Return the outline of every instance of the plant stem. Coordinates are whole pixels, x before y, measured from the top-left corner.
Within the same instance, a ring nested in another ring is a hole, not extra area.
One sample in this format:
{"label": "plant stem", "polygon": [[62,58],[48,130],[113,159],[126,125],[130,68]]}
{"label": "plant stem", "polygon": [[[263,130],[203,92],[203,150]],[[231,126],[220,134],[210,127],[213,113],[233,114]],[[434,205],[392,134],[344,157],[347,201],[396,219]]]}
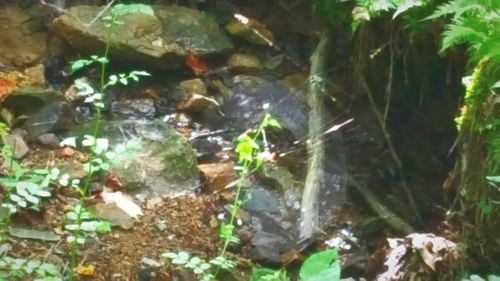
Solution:
{"label": "plant stem", "polygon": [[[97,143],[96,140],[98,136],[99,130],[99,125],[102,116],[100,107],[95,106],[96,114],[95,125],[93,135],[94,139],[94,143],[91,150],[89,162],[89,168],[85,183],[83,189],[79,190],[80,194],[80,210],[77,214],[76,225],[77,223],[77,228],[74,234],[74,240],[72,244],[71,254],[70,261],[71,268],[73,271],[76,267],[76,256],[78,244],[77,240],[80,235],[81,229],[81,216],[83,212],[82,208],[88,195],[90,184],[94,175],[94,171],[92,168],[92,163],[96,156],[95,151],[97,147]],[[106,45],[103,57],[107,59],[109,55],[110,45],[114,22],[115,19],[113,13],[111,13],[112,19],[106,35]],[[99,92],[104,96],[105,85],[106,87],[105,81],[106,67],[107,63],[101,62],[100,75],[100,79]],[[74,276],[74,272],[71,272],[70,276],[70,280],[73,280]]]}
{"label": "plant stem", "polygon": [[[251,160],[247,159],[243,161],[243,166],[238,183],[236,191],[235,200],[231,207],[231,214],[229,222],[229,225],[234,226],[235,219],[241,206],[241,202],[240,199],[244,181],[247,177],[252,165],[256,163],[253,156]],[[225,238],[224,244],[222,249],[218,257],[225,257],[228,247],[230,243],[230,237]],[[254,142],[261,136],[264,131],[264,127],[262,123],[259,126],[252,139]],[[221,268],[220,264],[216,270],[215,275],[214,273],[215,278],[216,278]],[[259,149],[254,149],[252,155],[258,153]]]}

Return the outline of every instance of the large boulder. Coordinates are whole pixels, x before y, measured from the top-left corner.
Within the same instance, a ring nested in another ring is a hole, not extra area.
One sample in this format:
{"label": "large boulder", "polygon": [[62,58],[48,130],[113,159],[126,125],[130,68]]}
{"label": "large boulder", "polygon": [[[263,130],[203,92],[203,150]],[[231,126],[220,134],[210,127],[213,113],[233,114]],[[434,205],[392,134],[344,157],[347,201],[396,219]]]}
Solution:
{"label": "large boulder", "polygon": [[[199,185],[199,180],[196,156],[193,150],[186,140],[167,124],[159,120],[143,121],[128,120],[124,121],[104,121],[100,126],[100,138],[107,138],[112,146],[132,140],[140,142],[140,149],[129,151],[130,156],[112,166],[112,171],[120,180],[125,187],[132,189],[141,189],[141,193],[151,196],[175,196],[194,192]],[[67,135],[80,137],[86,134],[91,134],[95,125],[94,121],[75,127]]]}
{"label": "large boulder", "polygon": [[[110,40],[111,46],[110,53],[113,58],[121,62],[125,62],[147,68],[165,70],[172,69],[184,65],[185,56],[190,53],[200,56],[206,56],[224,53],[232,48],[231,43],[214,20],[199,11],[179,6],[159,6],[153,6],[154,13],[149,14],[138,11],[119,16],[123,24],[114,26]],[[62,15],[53,20],[50,26],[54,33],[70,43],[74,47],[85,53],[92,54],[100,53],[104,49],[107,39],[107,28],[102,20],[98,19],[91,25],[87,25],[102,12],[103,7],[89,6],[74,6]]]}

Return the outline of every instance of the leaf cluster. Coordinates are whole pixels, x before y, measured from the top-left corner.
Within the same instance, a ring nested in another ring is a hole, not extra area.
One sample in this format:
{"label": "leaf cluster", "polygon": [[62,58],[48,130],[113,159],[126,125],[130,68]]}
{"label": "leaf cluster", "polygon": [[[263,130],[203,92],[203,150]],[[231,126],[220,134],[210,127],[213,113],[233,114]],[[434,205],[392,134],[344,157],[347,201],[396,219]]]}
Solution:
{"label": "leaf cluster", "polygon": [[500,24],[500,1],[494,0],[453,0],[439,7],[428,19],[433,19],[445,16],[450,17],[451,21],[444,29],[441,51],[445,51],[453,47],[463,44],[467,45],[471,54],[471,59],[476,62],[485,57],[498,61],[500,60],[500,30],[498,27]]}

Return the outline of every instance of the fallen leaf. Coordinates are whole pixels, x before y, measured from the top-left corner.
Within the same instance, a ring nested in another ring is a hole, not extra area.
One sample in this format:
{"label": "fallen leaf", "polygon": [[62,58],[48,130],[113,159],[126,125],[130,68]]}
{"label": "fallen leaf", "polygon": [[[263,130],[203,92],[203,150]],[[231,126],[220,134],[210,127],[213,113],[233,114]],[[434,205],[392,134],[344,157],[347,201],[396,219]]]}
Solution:
{"label": "fallen leaf", "polygon": [[90,277],[94,275],[95,273],[95,266],[91,265],[87,266],[79,265],[76,270],[79,275],[85,277]]}
{"label": "fallen leaf", "polygon": [[208,67],[204,61],[199,57],[192,53],[188,53],[187,57],[186,55],[186,60],[185,65],[191,69],[196,75],[199,75],[205,73],[208,69]]}
{"label": "fallen leaf", "polygon": [[17,89],[19,81],[18,77],[17,77],[13,75],[8,75],[4,77],[0,77],[0,101],[5,99],[12,92]]}

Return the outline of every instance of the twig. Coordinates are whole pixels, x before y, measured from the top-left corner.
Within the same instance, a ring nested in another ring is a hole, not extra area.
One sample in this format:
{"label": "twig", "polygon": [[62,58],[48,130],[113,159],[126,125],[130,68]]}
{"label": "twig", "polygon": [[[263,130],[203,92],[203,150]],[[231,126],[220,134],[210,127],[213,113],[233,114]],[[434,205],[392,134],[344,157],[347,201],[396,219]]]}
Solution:
{"label": "twig", "polygon": [[403,234],[407,235],[415,231],[409,224],[408,224],[394,213],[384,206],[380,202],[374,194],[362,183],[352,180],[351,179],[351,183],[361,195],[375,213],[388,225],[394,230]]}

